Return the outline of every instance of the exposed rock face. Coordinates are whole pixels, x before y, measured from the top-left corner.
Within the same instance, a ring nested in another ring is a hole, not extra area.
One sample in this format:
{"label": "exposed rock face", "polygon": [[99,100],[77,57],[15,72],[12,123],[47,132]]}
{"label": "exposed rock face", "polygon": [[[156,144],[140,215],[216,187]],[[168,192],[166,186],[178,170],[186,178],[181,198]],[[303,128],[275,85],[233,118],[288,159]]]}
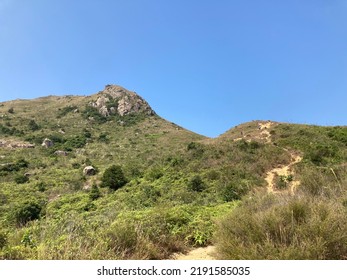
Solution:
{"label": "exposed rock face", "polygon": [[86,166],[83,171],[83,174],[87,176],[91,176],[96,174],[96,171],[94,167],[92,166]]}
{"label": "exposed rock face", "polygon": [[151,115],[155,114],[147,102],[137,94],[133,92],[127,90],[122,87],[115,85],[107,85],[104,90],[98,93],[98,97],[96,101],[91,103],[90,105],[98,109],[100,114],[106,117],[113,114],[118,114],[121,116],[123,116],[134,113],[144,113],[147,115]]}
{"label": "exposed rock face", "polygon": [[53,146],[54,145],[52,140],[51,140],[47,138],[45,138],[42,144],[42,146],[48,148]]}

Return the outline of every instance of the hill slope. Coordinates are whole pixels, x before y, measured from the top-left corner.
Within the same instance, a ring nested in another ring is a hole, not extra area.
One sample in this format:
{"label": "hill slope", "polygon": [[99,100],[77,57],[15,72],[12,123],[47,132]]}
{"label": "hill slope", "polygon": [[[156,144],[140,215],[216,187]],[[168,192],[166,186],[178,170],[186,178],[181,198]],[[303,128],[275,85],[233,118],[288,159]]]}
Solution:
{"label": "hill slope", "polygon": [[[102,92],[89,96],[52,96],[30,100],[18,100],[0,103],[0,258],[9,259],[164,259],[176,252],[183,252],[193,246],[216,244],[220,258],[249,258],[245,255],[235,255],[242,244],[252,246],[253,258],[265,258],[256,254],[263,243],[266,248],[280,248],[276,238],[263,242],[260,236],[253,240],[257,227],[264,233],[265,239],[285,225],[284,221],[275,221],[272,229],[265,215],[285,212],[282,208],[309,200],[313,203],[312,210],[319,206],[330,211],[339,208],[342,216],[345,203],[347,136],[347,127],[323,127],[277,123],[270,121],[255,121],[237,126],[219,137],[212,139],[191,132],[159,117],[145,100],[135,93],[118,86],[108,85]],[[256,214],[264,215],[257,220],[265,223],[254,225],[252,232],[245,232],[239,217],[246,215],[250,222]],[[267,252],[269,258],[294,258],[295,254],[284,254],[288,247],[283,247],[278,254]],[[319,253],[300,257],[309,258],[333,258],[328,254]],[[301,247],[299,240],[285,243],[293,248],[295,242]],[[314,240],[318,236],[312,235],[304,240]],[[322,252],[333,250],[322,245]],[[297,236],[295,229],[290,236]],[[346,252],[342,250],[339,259]]]}

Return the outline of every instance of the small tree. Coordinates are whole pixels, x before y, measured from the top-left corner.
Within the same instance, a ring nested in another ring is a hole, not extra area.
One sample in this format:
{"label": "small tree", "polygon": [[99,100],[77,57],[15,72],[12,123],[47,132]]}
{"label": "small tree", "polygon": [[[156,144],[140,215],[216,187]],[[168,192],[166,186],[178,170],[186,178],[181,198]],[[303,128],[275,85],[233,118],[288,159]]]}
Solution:
{"label": "small tree", "polygon": [[105,170],[102,179],[101,187],[108,187],[114,190],[116,190],[120,188],[125,185],[127,181],[122,170],[121,166],[117,165],[112,165],[112,166]]}

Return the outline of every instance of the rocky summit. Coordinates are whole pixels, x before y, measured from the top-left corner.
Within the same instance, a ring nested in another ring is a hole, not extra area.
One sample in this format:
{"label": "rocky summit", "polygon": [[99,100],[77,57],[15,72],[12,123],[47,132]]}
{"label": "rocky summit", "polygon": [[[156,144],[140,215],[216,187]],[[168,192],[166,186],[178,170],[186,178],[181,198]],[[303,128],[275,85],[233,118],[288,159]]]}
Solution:
{"label": "rocky summit", "polygon": [[90,105],[98,109],[99,113],[105,117],[116,114],[123,116],[135,113],[143,113],[147,115],[154,115],[155,113],[149,105],[144,99],[134,92],[126,90],[126,89],[120,86],[114,85],[106,85],[104,90],[99,92],[95,101],[90,102]]}

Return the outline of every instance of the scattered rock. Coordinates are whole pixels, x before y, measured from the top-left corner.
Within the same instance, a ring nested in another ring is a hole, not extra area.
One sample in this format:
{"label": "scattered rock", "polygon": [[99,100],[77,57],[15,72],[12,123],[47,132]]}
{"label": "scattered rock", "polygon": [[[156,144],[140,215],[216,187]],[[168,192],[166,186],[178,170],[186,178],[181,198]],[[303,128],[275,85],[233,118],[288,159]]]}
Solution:
{"label": "scattered rock", "polygon": [[59,155],[66,156],[68,155],[68,152],[60,150],[58,150],[54,152],[55,155]]}
{"label": "scattered rock", "polygon": [[96,174],[96,171],[94,167],[92,166],[86,166],[83,171],[83,174],[86,176],[91,176]]}
{"label": "scattered rock", "polygon": [[62,128],[61,130],[60,128],[59,133],[64,134],[65,134],[65,132]]}
{"label": "scattered rock", "polygon": [[48,148],[53,146],[54,145],[53,141],[47,138],[45,138],[42,144],[42,146]]}

